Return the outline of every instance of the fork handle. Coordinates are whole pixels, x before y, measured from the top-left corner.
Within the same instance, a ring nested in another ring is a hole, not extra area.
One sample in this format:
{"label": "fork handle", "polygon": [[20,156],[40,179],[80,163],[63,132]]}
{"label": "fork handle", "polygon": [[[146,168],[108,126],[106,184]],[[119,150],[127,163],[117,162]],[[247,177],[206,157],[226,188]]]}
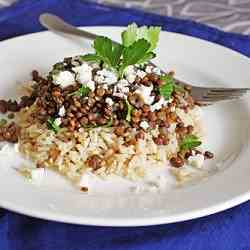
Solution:
{"label": "fork handle", "polygon": [[[41,15],[40,14],[39,20],[42,25],[48,29],[56,32],[60,32],[68,34],[82,37],[86,38],[90,40],[94,40],[99,36],[95,34],[84,30],[81,30],[65,22],[64,20],[57,16],[49,13],[45,13]],[[112,42],[116,44],[118,43],[114,41],[113,41]]]}

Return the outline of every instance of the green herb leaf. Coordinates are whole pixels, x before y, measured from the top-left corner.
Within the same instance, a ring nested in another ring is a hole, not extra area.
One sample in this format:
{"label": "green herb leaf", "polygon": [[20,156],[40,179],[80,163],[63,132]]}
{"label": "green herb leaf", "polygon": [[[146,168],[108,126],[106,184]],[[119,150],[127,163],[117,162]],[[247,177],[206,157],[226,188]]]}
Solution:
{"label": "green herb leaf", "polygon": [[124,70],[127,66],[136,64],[139,62],[141,63],[143,58],[144,58],[148,57],[147,52],[150,46],[150,42],[149,44],[145,39],[140,39],[128,47],[124,48],[123,53],[123,60],[122,64],[120,68],[120,74],[123,73]]}
{"label": "green herb leaf", "polygon": [[148,34],[148,39],[147,39],[150,43],[151,45],[150,50],[153,51],[157,46],[157,44],[159,40],[159,36],[161,29],[161,27],[157,26],[150,26],[148,29],[147,36]]}
{"label": "green herb leaf", "polygon": [[78,88],[80,89],[76,91],[69,94],[69,96],[77,96],[84,97],[88,95],[91,90],[86,86],[82,84],[80,88]]}
{"label": "green herb leaf", "polygon": [[123,46],[118,44],[114,44],[109,38],[100,36],[95,39],[94,44],[95,54],[87,54],[79,58],[83,61],[84,61],[98,62],[99,64],[102,60],[108,67],[114,68],[112,69],[117,69],[120,63],[120,61],[123,49]]}
{"label": "green herb leaf", "polygon": [[130,24],[132,25],[128,25],[128,28],[124,31],[122,33],[122,42],[125,47],[127,47],[131,45],[136,41],[143,38],[143,39],[147,40],[150,44],[150,46],[149,51],[153,51],[156,47],[159,39],[159,35],[161,30],[161,27],[155,26],[157,27],[149,26],[151,27],[147,27],[145,26],[139,27],[134,23]]}
{"label": "green herb leaf", "polygon": [[137,39],[137,30],[138,28],[136,24],[135,23],[131,23],[133,24],[128,25],[127,29],[124,32],[123,30],[121,37],[122,35],[122,44],[126,47],[127,47],[133,44]]}
{"label": "green herb leaf", "polygon": [[176,84],[175,80],[174,79],[171,75],[164,75],[160,77],[160,79],[165,81],[165,84],[161,86],[159,90],[161,95],[166,99],[164,100],[169,100],[173,92],[174,91],[183,92],[184,90],[185,89],[181,86]]}
{"label": "green herb leaf", "polygon": [[96,52],[97,55],[101,57],[104,62],[110,65],[111,65],[111,60],[110,60],[112,48],[112,42],[109,38],[100,36],[96,38],[94,42],[94,48]]}
{"label": "green herb leaf", "polygon": [[61,71],[64,70],[64,66],[63,62],[60,62],[53,65],[53,70],[57,70]]}
{"label": "green herb leaf", "polygon": [[122,55],[123,47],[123,46],[118,44],[114,44],[109,38],[100,36],[101,37],[97,37],[94,42],[94,46],[97,56],[101,58],[102,61],[106,64],[111,67],[116,68],[118,63],[119,63],[121,55]]}
{"label": "green herb leaf", "polygon": [[111,127],[113,123],[113,119],[111,117],[107,124],[106,123],[103,127],[107,128]]}
{"label": "green herb leaf", "polygon": [[83,97],[87,96],[90,91],[91,91],[90,88],[82,84],[79,90],[79,94],[82,98]]}
{"label": "green herb leaf", "polygon": [[185,91],[183,87],[181,85],[175,84],[174,85],[174,90],[177,92],[184,92]]}
{"label": "green herb leaf", "polygon": [[142,64],[156,57],[156,54],[152,52],[147,52],[144,57],[140,59],[137,63],[138,64]]}
{"label": "green herb leaf", "polygon": [[171,75],[162,75],[160,78],[160,79],[165,81],[166,84],[169,84],[174,85],[175,83],[175,81]]}
{"label": "green herb leaf", "polygon": [[3,118],[0,120],[0,127],[2,127],[7,124],[7,120]]}
{"label": "green herb leaf", "polygon": [[55,123],[55,119],[53,118],[49,118],[47,122],[48,127],[49,129],[55,131],[53,132],[58,133],[60,129],[60,126],[56,125]]}
{"label": "green herb leaf", "polygon": [[193,135],[187,135],[182,141],[180,145],[180,149],[182,150],[186,150],[193,149],[196,147],[200,146],[202,143],[197,136]]}
{"label": "green herb leaf", "polygon": [[99,62],[103,59],[101,57],[96,54],[87,54],[83,56],[80,56],[81,61],[92,62]]}
{"label": "green herb leaf", "polygon": [[172,84],[167,83],[163,85],[162,85],[159,90],[161,96],[163,96],[165,100],[169,100],[170,99],[172,94],[174,90],[174,88]]}
{"label": "green herb leaf", "polygon": [[126,121],[131,122],[131,118],[132,112],[134,109],[132,105],[127,101],[129,100],[126,100],[127,110],[126,115],[126,119],[125,117]]}
{"label": "green herb leaf", "polygon": [[116,68],[120,62],[120,60],[123,50],[123,46],[118,44],[113,44],[112,50],[111,65],[112,67]]}

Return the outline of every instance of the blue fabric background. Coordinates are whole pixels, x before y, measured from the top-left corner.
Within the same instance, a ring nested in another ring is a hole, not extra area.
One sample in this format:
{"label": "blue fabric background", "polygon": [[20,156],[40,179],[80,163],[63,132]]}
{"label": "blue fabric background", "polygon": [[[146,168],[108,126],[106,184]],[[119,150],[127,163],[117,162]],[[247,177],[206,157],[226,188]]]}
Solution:
{"label": "blue fabric background", "polygon": [[[230,210],[203,218],[185,222],[167,225],[147,227],[129,228],[107,228],[72,225],[35,219],[0,209],[0,250],[93,250],[97,249],[110,250],[143,250],[147,249],[154,250],[181,250],[185,249],[206,250],[228,249],[233,250],[250,250],[250,201]],[[61,16],[74,25],[126,25],[132,22],[136,22],[140,25],[160,25],[165,30],[186,34],[221,44],[238,51],[250,57],[250,36],[226,33],[210,27],[190,21],[186,21],[145,13],[141,11],[107,7],[81,0],[23,0],[8,8],[0,9],[0,40],[24,34],[43,30],[38,21],[39,14],[45,12],[51,12]]]}

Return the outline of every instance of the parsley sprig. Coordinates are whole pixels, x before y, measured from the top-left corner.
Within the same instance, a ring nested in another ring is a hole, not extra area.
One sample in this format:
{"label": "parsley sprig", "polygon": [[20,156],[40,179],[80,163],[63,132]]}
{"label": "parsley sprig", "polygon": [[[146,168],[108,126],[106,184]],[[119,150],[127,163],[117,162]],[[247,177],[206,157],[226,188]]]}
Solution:
{"label": "parsley sprig", "polygon": [[71,96],[77,96],[84,97],[88,95],[90,91],[90,90],[91,89],[86,86],[82,84],[80,88],[76,91],[73,92],[68,95]]}
{"label": "parsley sprig", "polygon": [[53,132],[58,133],[60,129],[60,125],[59,127],[55,122],[55,119],[53,118],[49,118],[47,122],[48,127],[49,129],[55,131]]}
{"label": "parsley sprig", "polygon": [[201,145],[202,143],[196,135],[189,135],[185,136],[180,145],[180,149],[183,150],[188,150],[193,149]]}
{"label": "parsley sprig", "polygon": [[131,24],[122,34],[122,44],[113,43],[109,38],[102,36],[97,37],[94,42],[93,47],[96,53],[81,56],[81,60],[86,61],[90,61],[94,62],[103,63],[105,67],[112,68],[121,78],[124,71],[129,65],[140,64],[144,63],[149,60],[156,56],[153,51],[156,47],[159,37],[160,27],[149,27],[144,26],[139,28],[136,24]]}
{"label": "parsley sprig", "polygon": [[145,26],[139,27],[134,23],[131,24],[127,26],[129,27],[124,31],[122,33],[122,42],[125,47],[127,47],[131,45],[138,40],[142,38],[146,40],[150,43],[150,46],[149,51],[153,51],[156,47],[159,39],[159,34],[161,30],[162,29],[158,26],[154,26],[149,27]]}
{"label": "parsley sprig", "polygon": [[99,62],[103,61],[105,65],[105,66],[109,67],[114,68],[116,69],[121,57],[123,49],[123,46],[118,44],[114,44],[109,38],[101,36],[100,36],[95,39],[94,44],[93,46],[95,50],[95,54],[87,54],[83,56],[81,56],[81,59],[85,61],[94,61]]}
{"label": "parsley sprig", "polygon": [[131,120],[132,113],[134,109],[134,107],[130,104],[128,100],[126,100],[127,110],[126,115],[126,119],[125,117],[126,121],[130,122]]}
{"label": "parsley sprig", "polygon": [[164,97],[165,100],[169,100],[171,98],[173,91],[177,91],[179,92],[184,91],[183,87],[179,85],[177,85],[175,80],[174,80],[173,76],[169,75],[162,75],[160,79],[166,82],[159,88],[160,95]]}

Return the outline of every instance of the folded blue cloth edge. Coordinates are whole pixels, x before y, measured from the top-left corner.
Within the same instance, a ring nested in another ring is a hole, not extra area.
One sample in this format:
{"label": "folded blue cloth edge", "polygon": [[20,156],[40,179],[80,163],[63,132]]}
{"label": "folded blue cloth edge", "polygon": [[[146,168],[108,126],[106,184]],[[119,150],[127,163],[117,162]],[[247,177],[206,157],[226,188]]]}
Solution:
{"label": "folded blue cloth edge", "polygon": [[[226,32],[218,28],[210,26],[210,25],[202,23],[197,22],[193,20],[181,19],[183,18],[169,16],[165,16],[152,13],[144,11],[144,10],[132,8],[128,8],[111,5],[106,5],[87,0],[81,0],[82,3],[87,4],[90,6],[95,7],[103,8],[111,10],[118,10],[124,12],[129,12],[133,14],[143,15],[147,15],[147,18],[149,18],[153,20],[153,21],[157,21],[155,19],[163,18],[167,20],[169,20],[173,23],[179,23],[180,21],[190,25],[194,25],[193,28],[197,29],[201,30],[200,29],[204,30],[205,29],[212,32],[218,32],[226,36],[228,36],[236,38],[245,39],[250,42],[250,35],[245,35],[237,33],[230,32]],[[13,9],[20,9],[20,7],[32,8],[32,5],[42,1],[43,0],[21,0],[23,1],[18,1],[7,7],[1,8],[0,11],[0,17],[1,15],[0,22],[4,20],[6,11],[11,10],[9,9],[15,10]],[[16,14],[15,11],[13,11],[14,16]],[[9,18],[9,15],[8,17],[5,18]],[[53,2],[53,0],[50,1]],[[30,3],[33,2],[33,4]],[[43,30],[45,30],[44,27]]]}

